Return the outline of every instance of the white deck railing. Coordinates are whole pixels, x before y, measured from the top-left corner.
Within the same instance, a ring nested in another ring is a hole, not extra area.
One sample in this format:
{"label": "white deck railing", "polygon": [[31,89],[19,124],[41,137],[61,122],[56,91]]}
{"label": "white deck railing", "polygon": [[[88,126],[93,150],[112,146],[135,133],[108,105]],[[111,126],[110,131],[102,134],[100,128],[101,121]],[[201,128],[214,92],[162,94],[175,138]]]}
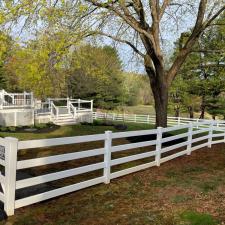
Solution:
{"label": "white deck railing", "polygon": [[[202,121],[204,122],[192,123],[172,127],[147,130],[114,133],[107,131],[103,134],[48,139],[19,141],[14,138],[0,138],[1,152],[1,158],[0,163],[5,169],[5,175],[0,174],[0,182],[3,188],[3,192],[0,192],[0,199],[4,204],[4,209],[8,215],[13,215],[15,209],[52,198],[95,185],[102,183],[108,184],[112,179],[154,166],[159,166],[163,163],[178,157],[185,155],[190,155],[192,151],[205,147],[211,147],[211,144],[225,143],[225,131],[223,131],[215,125],[214,121]],[[62,146],[81,143],[95,142],[97,141],[104,142],[104,147],[82,151],[21,160],[17,160],[17,153],[22,150],[36,151],[37,148],[43,148],[57,146]],[[60,166],[58,167],[60,171],[37,176],[20,180],[16,179],[16,174],[18,170],[26,169],[49,165],[74,160],[78,160],[94,156],[103,156],[103,160],[100,162],[65,170],[60,170]],[[32,194],[32,196],[15,199],[15,191],[24,188],[32,188],[32,186],[37,185],[86,173],[98,170],[103,170],[102,174],[93,179],[87,178],[85,181],[76,183],[52,190],[46,191],[40,194]],[[140,137],[145,135],[145,141],[141,141],[133,143],[123,144],[116,145],[114,140],[123,138]],[[142,162],[138,165],[131,164],[128,168],[124,169],[120,167],[117,171],[112,170],[115,166],[142,159],[148,159],[148,162]],[[129,153],[127,156],[115,155],[122,152],[124,153],[129,150],[140,148],[144,151],[134,154]],[[149,140],[146,140],[146,135],[151,135]],[[143,150],[143,147],[148,147],[147,149]],[[171,135],[165,135],[166,133]]]}
{"label": "white deck railing", "polygon": [[[41,103],[37,109],[35,111],[36,115],[50,115],[53,117],[58,117],[60,113],[59,114],[59,109],[62,108],[68,109],[65,112],[65,114],[72,114],[74,118],[75,118],[78,113],[90,112],[91,114],[93,111],[93,100],[83,100],[79,99],[61,98],[49,98],[47,102]],[[64,105],[60,106],[58,106],[54,103],[57,101],[61,101],[64,102]],[[54,113],[54,111],[58,111],[58,114]],[[53,102],[53,106],[52,104]]]}
{"label": "white deck railing", "polygon": [[0,109],[13,108],[20,108],[33,107],[34,105],[33,93],[26,93],[28,92],[20,93],[9,93],[4,90],[1,90],[0,93]]}

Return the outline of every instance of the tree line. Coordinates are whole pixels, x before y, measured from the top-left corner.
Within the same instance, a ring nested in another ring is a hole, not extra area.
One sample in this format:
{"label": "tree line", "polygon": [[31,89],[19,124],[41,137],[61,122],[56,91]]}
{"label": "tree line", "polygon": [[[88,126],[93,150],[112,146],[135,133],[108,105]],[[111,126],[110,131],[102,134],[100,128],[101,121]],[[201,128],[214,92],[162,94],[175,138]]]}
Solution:
{"label": "tree line", "polygon": [[122,63],[115,48],[108,46],[99,47],[82,42],[65,48],[65,40],[61,34],[55,35],[46,35],[46,31],[44,34],[38,36],[33,40],[23,44],[19,44],[8,35],[1,33],[0,42],[1,49],[0,62],[0,88],[13,92],[24,91],[33,91],[36,97],[43,100],[49,97],[65,97],[69,96],[74,98],[89,99],[93,99],[95,108],[111,109],[125,105],[149,104],[152,100],[146,80],[146,76],[128,72],[124,72],[122,68]]}

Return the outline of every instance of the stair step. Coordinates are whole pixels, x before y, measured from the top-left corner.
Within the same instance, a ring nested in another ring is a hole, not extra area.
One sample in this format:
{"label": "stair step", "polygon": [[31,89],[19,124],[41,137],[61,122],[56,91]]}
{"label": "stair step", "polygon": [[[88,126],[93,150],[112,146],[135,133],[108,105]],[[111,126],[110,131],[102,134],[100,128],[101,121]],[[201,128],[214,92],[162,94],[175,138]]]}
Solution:
{"label": "stair step", "polygon": [[72,117],[72,115],[70,114],[60,114],[57,116],[63,118],[66,117]]}
{"label": "stair step", "polygon": [[71,121],[69,122],[55,122],[56,125],[64,126],[65,125],[73,125],[78,123],[75,121]]}

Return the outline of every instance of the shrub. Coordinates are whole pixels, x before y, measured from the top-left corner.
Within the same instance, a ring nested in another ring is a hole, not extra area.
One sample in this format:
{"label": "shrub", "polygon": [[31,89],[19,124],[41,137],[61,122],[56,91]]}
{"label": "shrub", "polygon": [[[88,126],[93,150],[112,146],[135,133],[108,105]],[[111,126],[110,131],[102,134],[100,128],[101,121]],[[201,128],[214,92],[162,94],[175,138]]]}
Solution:
{"label": "shrub", "polygon": [[8,130],[10,132],[14,132],[18,129],[15,127],[8,127],[7,131]]}

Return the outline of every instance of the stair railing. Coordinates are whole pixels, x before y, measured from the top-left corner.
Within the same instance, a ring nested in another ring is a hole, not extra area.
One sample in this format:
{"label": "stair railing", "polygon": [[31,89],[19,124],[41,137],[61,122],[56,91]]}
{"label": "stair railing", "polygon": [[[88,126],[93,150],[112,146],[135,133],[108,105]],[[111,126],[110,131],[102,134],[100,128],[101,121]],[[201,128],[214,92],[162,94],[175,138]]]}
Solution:
{"label": "stair railing", "polygon": [[69,106],[69,113],[72,114],[73,118],[76,118],[77,110],[75,106],[74,108],[74,106],[70,101]]}
{"label": "stair railing", "polygon": [[58,106],[57,108],[52,100],[51,105],[51,116],[55,118],[56,119],[57,119],[59,114],[59,111]]}

